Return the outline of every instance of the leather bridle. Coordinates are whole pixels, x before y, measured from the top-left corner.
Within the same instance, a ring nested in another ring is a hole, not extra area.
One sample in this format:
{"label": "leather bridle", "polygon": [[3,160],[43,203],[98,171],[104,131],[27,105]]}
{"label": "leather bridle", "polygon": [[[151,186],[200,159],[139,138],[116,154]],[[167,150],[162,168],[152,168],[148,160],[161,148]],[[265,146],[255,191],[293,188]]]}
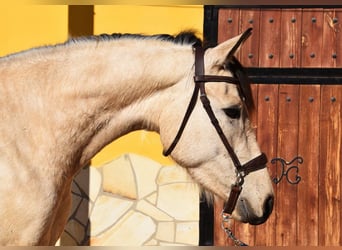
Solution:
{"label": "leather bridle", "polygon": [[[232,147],[225,136],[219,123],[211,107],[210,102],[206,94],[205,85],[206,82],[220,82],[236,84],[239,90],[241,98],[245,101],[245,97],[242,92],[241,85],[239,77],[220,76],[212,75],[204,75],[204,54],[205,50],[200,46],[194,47],[195,53],[195,74],[194,78],[195,86],[194,91],[180,127],[173,141],[167,150],[162,153],[166,156],[169,155],[173,150],[181,137],[185,127],[196,104],[199,92],[200,94],[200,99],[208,115],[220,138],[233,162],[236,169],[236,182],[232,185],[229,197],[224,206],[223,213],[231,215],[235,207],[242,189],[242,186],[244,182],[244,177],[250,173],[264,168],[266,167],[267,159],[266,155],[263,153],[242,165]],[[246,37],[242,37],[240,43],[242,42],[242,39],[246,39]]]}

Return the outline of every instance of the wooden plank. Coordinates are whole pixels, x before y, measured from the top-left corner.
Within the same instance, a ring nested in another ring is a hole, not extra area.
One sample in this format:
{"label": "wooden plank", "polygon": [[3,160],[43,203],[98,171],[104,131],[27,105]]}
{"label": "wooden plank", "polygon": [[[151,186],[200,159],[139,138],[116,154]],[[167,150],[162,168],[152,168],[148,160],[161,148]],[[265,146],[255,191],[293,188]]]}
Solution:
{"label": "wooden plank", "polygon": [[[298,145],[297,141],[298,135],[298,111],[299,99],[298,95],[299,89],[299,85],[279,85],[279,106],[278,129],[278,156],[288,161],[290,161],[298,155],[297,149]],[[297,232],[296,227],[297,223],[296,219],[297,215],[297,186],[289,184],[285,179],[277,184],[277,197],[276,201],[277,205],[276,218],[277,231],[276,234],[276,246],[292,246],[296,245],[296,238]]]}
{"label": "wooden plank", "polygon": [[321,140],[320,147],[320,167],[319,190],[319,245],[326,246],[339,246],[341,234],[339,229],[341,228],[341,207],[340,203],[341,197],[341,178],[342,156],[341,148],[342,142],[342,86],[322,86],[320,123],[320,136]]}
{"label": "wooden plank", "polygon": [[[341,69],[342,65],[342,14],[342,10],[340,7],[339,9],[335,9],[335,23],[334,23],[336,31],[338,32],[336,36],[336,67]],[[340,214],[340,231],[339,229],[340,235],[340,240],[339,244],[341,247],[342,243],[342,233],[341,235],[342,229],[342,224],[341,211]],[[339,160],[339,169],[341,169],[342,167],[342,156],[341,158],[342,153],[341,144],[341,140],[339,146],[340,144]],[[342,190],[342,175],[340,172],[340,190]],[[341,106],[341,99],[340,102],[340,106],[339,108],[340,110],[339,114],[341,114],[342,107]],[[339,86],[339,90],[337,90],[341,95],[342,89],[341,91],[341,86]],[[342,198],[342,193],[340,193],[340,201]],[[338,138],[342,139],[342,137],[341,133]],[[340,212],[342,208],[342,207],[341,203],[340,206]],[[341,126],[341,119],[339,123],[339,127],[340,125]],[[341,131],[341,127],[340,127],[340,131]]]}
{"label": "wooden plank", "polygon": [[338,43],[342,41],[336,38],[340,36],[341,28],[341,24],[337,21],[336,23],[336,20],[338,20],[335,9],[324,9],[323,14],[323,26],[322,37],[324,46],[322,46],[322,59],[321,66],[324,67],[336,67],[337,59],[337,52],[338,46],[342,46]]}
{"label": "wooden plank", "polygon": [[[318,189],[317,185],[312,185],[312,182],[318,181],[318,177],[319,145],[319,116],[309,116],[309,114],[319,114],[320,106],[320,85],[300,86],[299,126],[298,153],[304,159],[304,163],[300,167],[300,175],[302,179],[298,185],[297,204],[297,245],[304,246],[318,246]],[[322,30],[323,16],[320,10],[304,10],[302,16],[302,38],[302,46],[303,50],[301,55],[301,67],[321,67],[320,54],[321,40],[322,34],[319,32]]]}
{"label": "wooden plank", "polygon": [[[269,162],[273,158],[277,155],[277,137],[278,129],[277,131],[278,115],[278,84],[271,85],[269,84],[260,84],[258,90],[258,107],[257,140],[260,146],[261,151],[265,153],[268,157]],[[273,212],[267,222],[262,225],[256,226],[255,246],[275,246],[276,222],[276,215],[277,205],[275,202]],[[268,162],[268,168],[270,175],[272,178],[276,176],[276,166]],[[274,184],[273,186],[276,194],[276,185]]]}
{"label": "wooden plank", "polygon": [[[299,113],[299,85],[279,85],[279,96],[278,139],[277,156],[289,162],[298,155],[298,125],[299,121],[298,117]],[[289,184],[285,179],[277,184],[276,215],[276,226],[275,245],[280,246],[292,246],[296,245],[297,229],[296,231],[297,219],[297,186]],[[282,15],[280,28],[281,38],[281,44],[279,54],[279,63],[281,67],[299,67],[300,59],[300,41],[298,37],[301,32],[301,12],[297,9],[288,10],[284,9],[281,14]],[[277,167],[278,176],[281,172],[279,162]]]}
{"label": "wooden plank", "polygon": [[259,47],[259,67],[279,67],[280,49],[279,51],[281,39],[279,35],[280,26],[281,22],[281,13],[280,9],[263,9],[260,14],[260,42]]}
{"label": "wooden plank", "polygon": [[[319,219],[319,245],[339,246],[341,242],[341,235],[340,231],[335,228],[341,228],[341,207],[340,203],[341,195],[341,169],[342,165],[341,152],[341,140],[342,136],[341,131],[341,111],[342,86],[322,86],[321,125],[321,141],[326,142],[321,144],[320,152],[321,156],[320,164],[319,207],[320,214]],[[334,18],[341,18],[341,11],[336,11],[333,9],[326,9],[324,12],[324,22],[322,34],[323,39],[322,44],[322,67],[341,67],[342,65],[338,63],[338,57],[334,58],[332,55],[336,52],[336,56],[342,53],[341,44],[340,22],[334,22]],[[335,102],[332,98],[336,98]]]}
{"label": "wooden plank", "polygon": [[337,33],[336,38],[336,67],[341,68],[342,66],[342,34],[341,36],[342,28],[342,8],[338,9],[335,9],[335,14],[334,18],[336,18],[336,20],[334,24]]}
{"label": "wooden plank", "polygon": [[323,9],[304,9],[302,19],[302,59],[301,59],[303,67],[314,67],[321,64],[322,54],[322,32],[324,19],[323,16]]}
{"label": "wooden plank", "polygon": [[229,9],[221,8],[223,9],[219,9],[218,20],[218,43],[221,43],[239,34],[239,9]]}
{"label": "wooden plank", "polygon": [[281,57],[280,64],[281,67],[286,67],[290,68],[295,67],[299,67],[301,58],[301,25],[302,13],[301,9],[283,9],[281,13],[282,17],[281,18],[281,36],[280,59]]}
{"label": "wooden plank", "polygon": [[244,44],[241,50],[239,59],[244,67],[259,67],[259,48],[260,26],[260,9],[240,9],[240,34],[249,28],[253,28],[252,34],[249,38]]}
{"label": "wooden plank", "polygon": [[[277,144],[277,136],[278,90],[278,85],[266,85],[260,84],[258,87],[258,96],[257,135],[257,139],[261,149],[268,156],[269,160],[276,156]],[[260,67],[279,67],[279,53],[274,53],[276,47],[280,48],[280,38],[275,31],[280,29],[281,18],[281,14],[279,10],[261,10],[260,14],[260,28],[258,31],[260,41],[259,44],[259,52],[258,59]],[[275,226],[276,220],[275,212],[273,213],[266,223],[255,227],[255,246],[275,246]],[[276,176],[276,170],[275,166],[268,164],[269,171],[271,176]],[[270,53],[278,55],[272,58],[268,57]],[[275,192],[277,187],[274,184]],[[276,205],[275,203],[274,212],[276,209]],[[253,51],[257,51],[256,47]]]}
{"label": "wooden plank", "polygon": [[320,85],[301,85],[300,90],[299,122],[298,153],[304,160],[303,164],[298,166],[300,167],[299,173],[301,180],[298,185],[297,204],[297,246],[318,246],[318,185],[313,183],[318,183],[319,169],[319,151],[320,139],[319,135],[320,127],[319,117],[320,107]]}

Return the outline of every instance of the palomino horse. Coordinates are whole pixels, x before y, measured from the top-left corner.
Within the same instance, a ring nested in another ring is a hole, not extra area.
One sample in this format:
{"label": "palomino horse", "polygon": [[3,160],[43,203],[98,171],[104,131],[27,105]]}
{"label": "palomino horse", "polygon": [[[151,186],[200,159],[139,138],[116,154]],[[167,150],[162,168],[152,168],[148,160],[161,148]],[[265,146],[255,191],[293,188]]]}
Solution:
{"label": "palomino horse", "polygon": [[[241,71],[234,54],[244,39],[238,36],[202,53],[202,72],[208,76],[198,75],[194,82],[195,47],[201,43],[192,33],[185,32],[174,37],[166,35],[149,36],[133,35],[105,35],[73,40],[59,45],[38,48],[0,58],[0,100],[1,104],[0,147],[0,245],[53,245],[62,232],[67,220],[71,203],[70,188],[73,177],[103,147],[117,138],[134,130],[141,129],[157,131],[160,135],[165,150],[173,144],[171,156],[177,163],[186,168],[195,181],[215,195],[226,200],[232,192],[235,182],[244,188],[231,207],[232,218],[252,224],[260,224],[268,218],[273,206],[273,191],[271,181],[264,161],[253,164],[256,168],[248,176],[238,169],[233,158],[245,163],[259,156],[260,151],[247,116],[246,104],[249,100],[248,85],[241,88],[236,79],[241,79]],[[196,102],[199,96],[191,97],[196,82],[201,82],[201,96],[206,95],[210,100],[210,107],[221,128],[221,134],[227,141],[233,152],[227,152],[227,146],[221,140],[202,106]],[[182,122],[186,108],[191,98],[193,106],[175,143],[172,143]],[[243,88],[246,93],[240,98]]]}

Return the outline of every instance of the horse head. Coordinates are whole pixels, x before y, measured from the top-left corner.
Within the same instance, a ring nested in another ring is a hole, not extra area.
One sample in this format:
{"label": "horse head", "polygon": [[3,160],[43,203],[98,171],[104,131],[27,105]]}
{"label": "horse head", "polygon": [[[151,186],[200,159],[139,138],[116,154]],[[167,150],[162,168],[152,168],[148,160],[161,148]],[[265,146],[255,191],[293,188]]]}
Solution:
{"label": "horse head", "polygon": [[[266,161],[254,160],[260,158],[261,152],[256,140],[255,133],[248,117],[248,113],[253,109],[253,103],[249,81],[241,65],[235,56],[241,45],[249,36],[250,30],[203,52],[202,73],[206,75],[197,75],[198,67],[191,73],[195,76],[195,85],[204,82],[197,90],[187,84],[187,89],[195,89],[184,119],[184,109],[189,101],[189,95],[184,95],[184,84],[174,89],[171,103],[160,116],[160,134],[164,147],[170,149],[166,151],[179,164],[187,169],[190,174],[203,188],[221,199],[228,200],[232,191],[237,185],[241,189],[230,212],[233,219],[252,224],[260,224],[266,221],[273,209],[273,189],[270,177],[265,165]],[[204,95],[208,100],[211,111],[203,108],[198,100],[200,91],[201,99]],[[244,165],[254,165],[248,174],[237,169]],[[211,124],[219,123],[219,129]],[[181,129],[177,131],[178,124],[182,124]],[[194,80],[186,79],[187,83]]]}

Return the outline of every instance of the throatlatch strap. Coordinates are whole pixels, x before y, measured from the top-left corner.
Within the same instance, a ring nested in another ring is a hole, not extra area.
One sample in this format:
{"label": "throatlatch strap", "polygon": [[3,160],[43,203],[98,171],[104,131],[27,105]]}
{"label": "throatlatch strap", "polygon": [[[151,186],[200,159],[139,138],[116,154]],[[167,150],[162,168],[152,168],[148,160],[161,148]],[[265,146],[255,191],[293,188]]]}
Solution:
{"label": "throatlatch strap", "polygon": [[196,83],[194,90],[189,104],[182,122],[180,127],[172,143],[169,148],[165,151],[163,153],[164,156],[168,156],[173,150],[177,144],[182,135],[182,134],[187,123],[194,108],[196,104],[199,91],[199,87]]}
{"label": "throatlatch strap", "polygon": [[[196,104],[199,91],[203,84],[203,93],[205,94],[204,84],[209,81],[210,82],[227,82],[235,84],[239,84],[239,80],[237,78],[226,76],[204,75],[204,49],[199,46],[195,48],[195,74],[194,78],[195,86],[194,91],[189,104],[182,122],[178,131],[173,141],[167,150],[164,150],[163,153],[164,156],[168,156],[173,150],[182,136],[183,132],[193,110]],[[215,117],[214,113],[212,117]]]}

